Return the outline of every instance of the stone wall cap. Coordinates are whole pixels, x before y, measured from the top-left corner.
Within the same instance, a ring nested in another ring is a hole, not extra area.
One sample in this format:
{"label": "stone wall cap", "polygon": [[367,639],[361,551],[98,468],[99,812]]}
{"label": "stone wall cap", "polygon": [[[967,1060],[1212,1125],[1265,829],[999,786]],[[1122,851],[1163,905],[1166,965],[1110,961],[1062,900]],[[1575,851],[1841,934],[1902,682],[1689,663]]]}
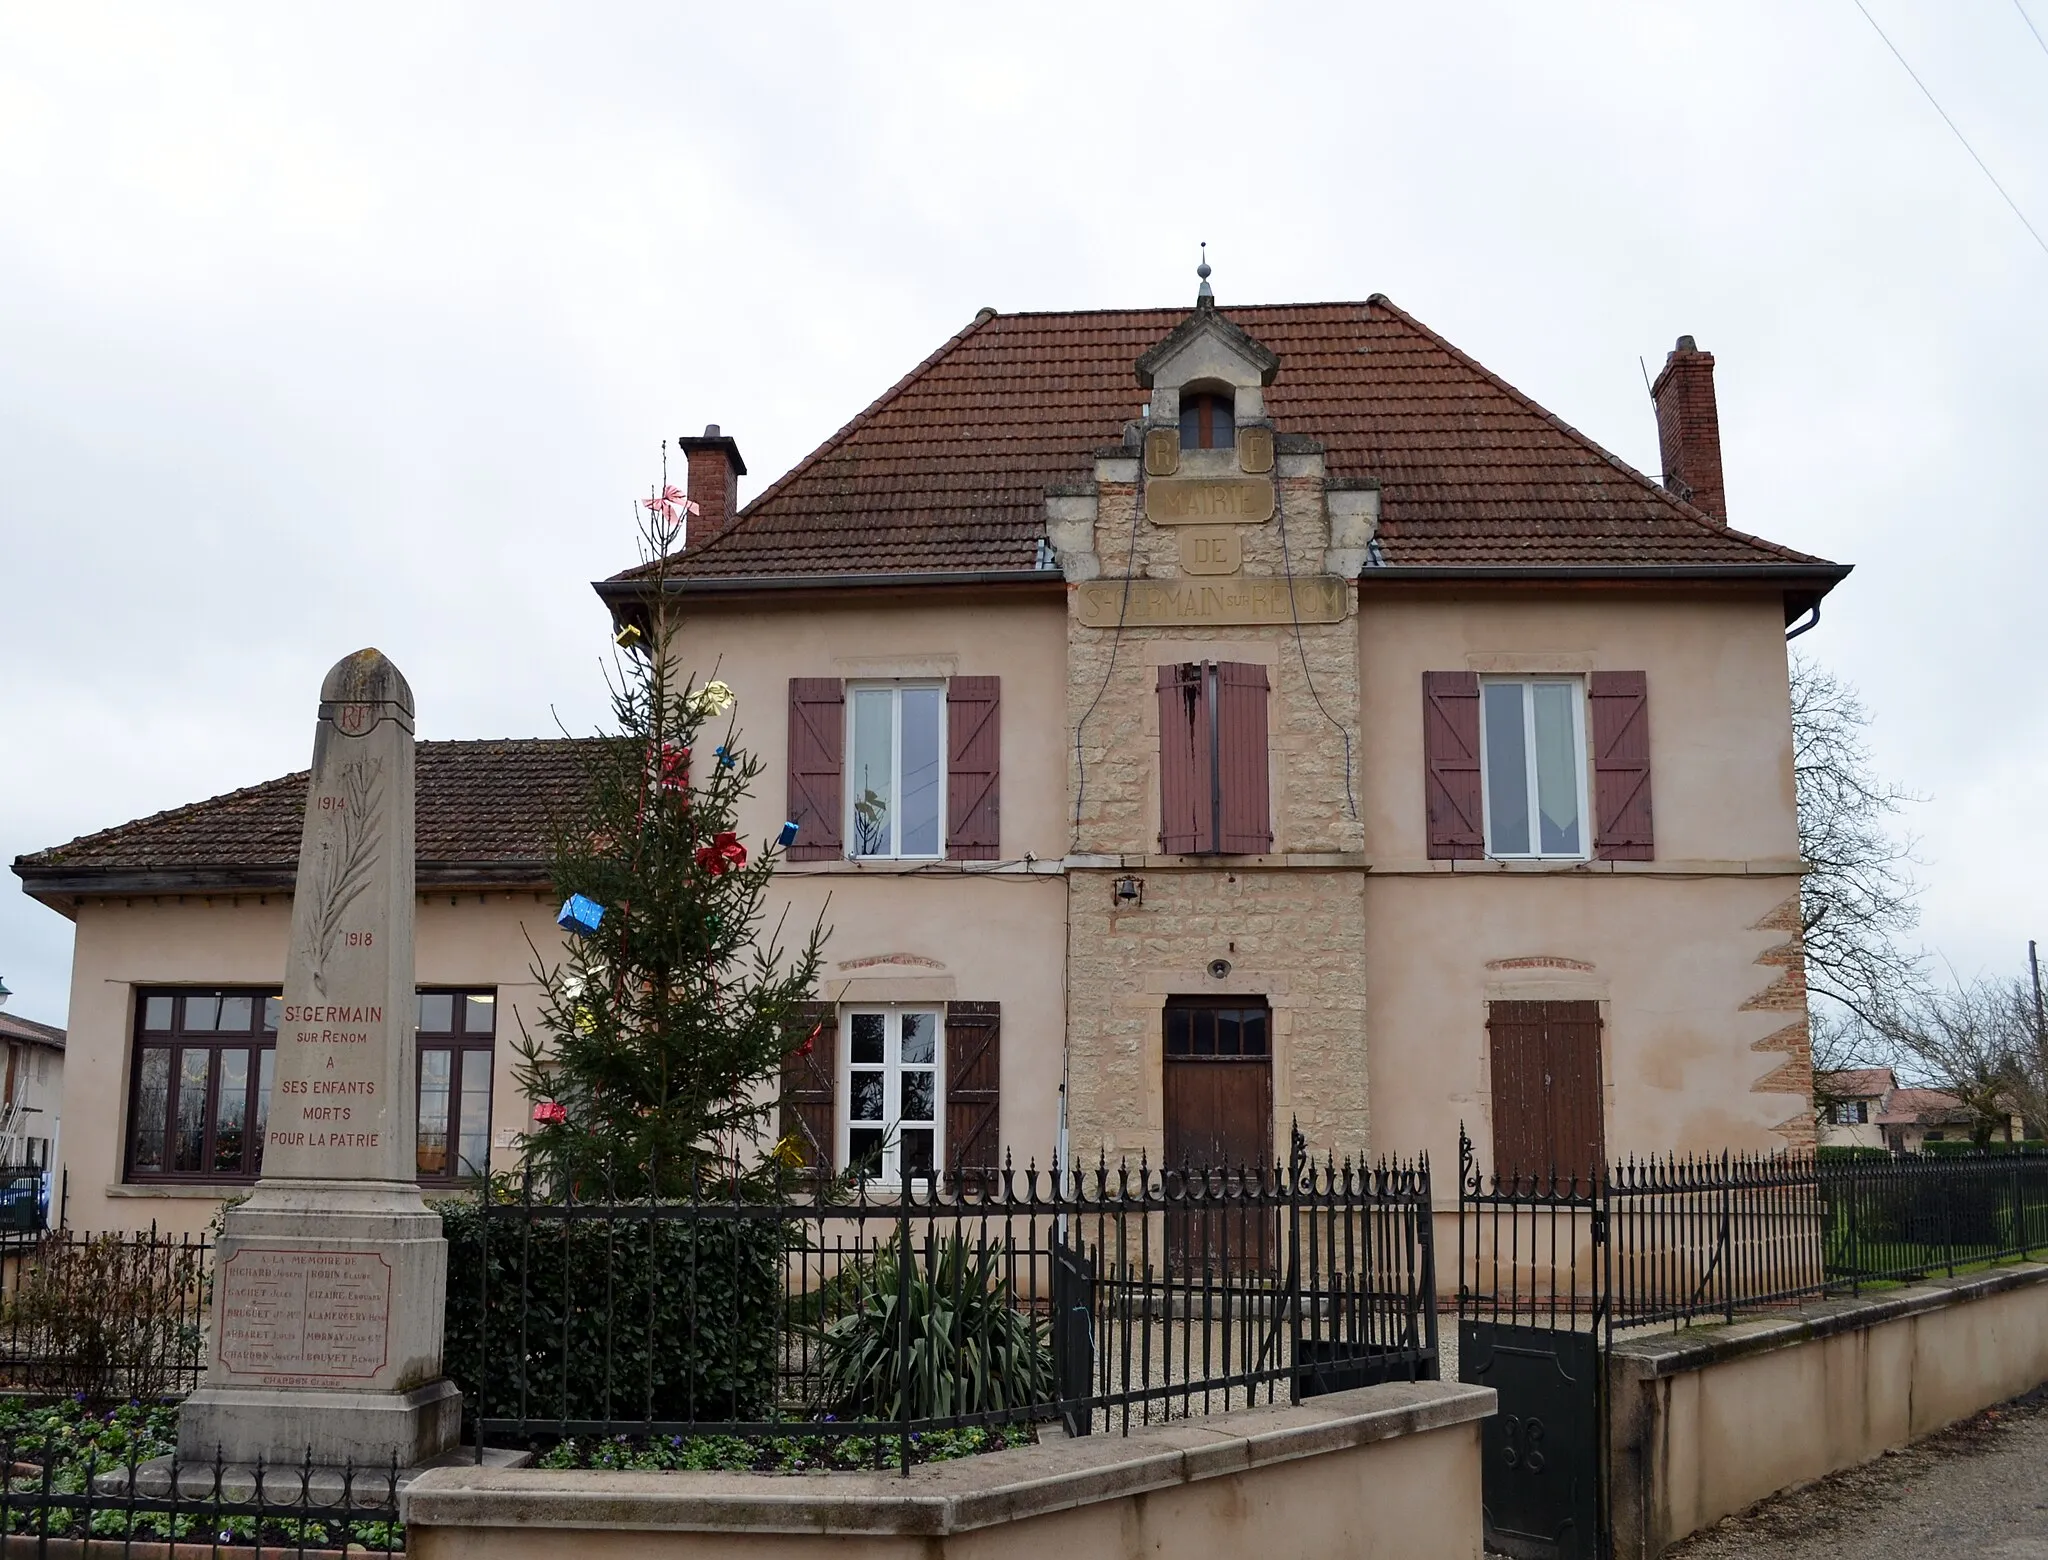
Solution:
{"label": "stone wall cap", "polygon": [[1395,1383],[1329,1395],[1298,1405],[1273,1405],[1116,1435],[1064,1439],[916,1467],[907,1478],[890,1473],[760,1474],[443,1467],[424,1473],[402,1496],[401,1519],[414,1526],[608,1528],[637,1530],[943,1536],[1480,1419],[1495,1412],[1494,1390],[1447,1382]]}
{"label": "stone wall cap", "polygon": [[2021,1263],[1955,1278],[1934,1280],[1872,1295],[1817,1300],[1772,1316],[1616,1340],[1612,1350],[1613,1366],[1640,1378],[1658,1378],[1686,1373],[1731,1360],[1928,1313],[2011,1290],[2048,1282],[2048,1263]]}

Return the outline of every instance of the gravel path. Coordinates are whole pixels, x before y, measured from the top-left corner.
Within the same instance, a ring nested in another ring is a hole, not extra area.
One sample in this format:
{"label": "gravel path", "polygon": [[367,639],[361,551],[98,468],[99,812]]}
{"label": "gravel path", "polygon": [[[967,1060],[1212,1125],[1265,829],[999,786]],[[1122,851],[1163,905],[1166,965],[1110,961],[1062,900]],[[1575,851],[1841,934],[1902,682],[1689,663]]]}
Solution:
{"label": "gravel path", "polygon": [[1668,1550],[1668,1560],[1861,1560],[1865,1557],[1905,1560],[1939,1556],[1947,1560],[2048,1560],[2048,1387],[1981,1414],[1881,1459],[1771,1499]]}

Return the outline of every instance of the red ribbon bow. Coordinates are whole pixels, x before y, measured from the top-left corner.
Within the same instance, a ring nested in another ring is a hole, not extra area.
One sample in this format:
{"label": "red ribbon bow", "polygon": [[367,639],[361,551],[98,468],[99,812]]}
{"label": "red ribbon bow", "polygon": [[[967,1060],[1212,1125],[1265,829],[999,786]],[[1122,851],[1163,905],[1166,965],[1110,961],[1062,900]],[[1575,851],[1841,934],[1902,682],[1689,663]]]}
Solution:
{"label": "red ribbon bow", "polygon": [[696,854],[697,864],[715,877],[733,868],[745,866],[747,859],[747,850],[733,831],[722,831],[716,835],[711,843],[699,848]]}
{"label": "red ribbon bow", "polygon": [[663,742],[660,747],[656,765],[656,785],[659,790],[672,794],[687,791],[689,784],[689,763],[692,751],[689,747]]}

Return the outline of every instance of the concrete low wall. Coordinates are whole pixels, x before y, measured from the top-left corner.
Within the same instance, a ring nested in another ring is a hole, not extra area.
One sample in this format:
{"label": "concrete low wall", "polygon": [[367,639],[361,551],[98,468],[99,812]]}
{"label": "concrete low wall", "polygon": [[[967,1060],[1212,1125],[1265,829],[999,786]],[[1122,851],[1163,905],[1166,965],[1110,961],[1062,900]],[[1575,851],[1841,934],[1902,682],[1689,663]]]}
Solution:
{"label": "concrete low wall", "polygon": [[1610,1363],[1611,1499],[1615,1560],[1653,1560],[1680,1538],[1785,1488],[1858,1464],[2048,1380],[2048,1265],[2024,1264],[1855,1299],[1822,1302],[1765,1319],[1617,1341]]}
{"label": "concrete low wall", "polygon": [[1374,1386],[1293,1406],[1256,1409],[1113,1436],[1060,1440],[916,1468],[907,1479],[887,1474],[627,1473],[447,1468],[427,1472],[405,1492],[402,1507],[412,1560],[522,1560],[573,1553],[581,1560],[816,1557],[826,1560],[1110,1560],[1167,1555],[1268,1560],[1474,1560],[1481,1554],[1479,1421],[1495,1409],[1490,1389],[1435,1382]]}

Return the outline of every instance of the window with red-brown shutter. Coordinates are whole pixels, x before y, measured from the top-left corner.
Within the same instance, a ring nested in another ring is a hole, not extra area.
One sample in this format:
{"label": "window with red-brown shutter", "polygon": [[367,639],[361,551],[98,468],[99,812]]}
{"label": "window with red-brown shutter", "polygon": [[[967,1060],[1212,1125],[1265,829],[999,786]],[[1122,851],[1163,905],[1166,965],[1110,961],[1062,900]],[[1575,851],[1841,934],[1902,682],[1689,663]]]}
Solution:
{"label": "window with red-brown shutter", "polygon": [[786,817],[800,826],[797,840],[787,854],[791,861],[834,859],[844,855],[842,827],[842,781],[845,715],[844,685],[838,678],[790,678],[789,683],[789,731]]}
{"label": "window with red-brown shutter", "polygon": [[1000,1172],[1001,1015],[999,1002],[949,1001],[945,1019],[945,1166],[959,1185],[993,1187]]}
{"label": "window with red-brown shutter", "polygon": [[1646,673],[1639,671],[1593,672],[1589,682],[1590,721],[1594,779],[1595,855],[1602,859],[1651,860],[1654,856]]}
{"label": "window with red-brown shutter", "polygon": [[1194,662],[1159,667],[1157,686],[1160,722],[1161,848],[1167,854],[1256,854],[1271,849],[1267,674],[1263,666],[1246,663]]}
{"label": "window with red-brown shutter", "polygon": [[1478,674],[1470,671],[1427,671],[1423,673],[1425,788],[1428,857],[1432,859],[1482,859],[1485,853],[1480,746],[1480,703]]}
{"label": "window with red-brown shutter", "polygon": [[800,1003],[785,1031],[790,1044],[783,1060],[780,1133],[810,1170],[829,1176],[833,1168],[837,1138],[837,1027],[834,1004],[824,1002]]}
{"label": "window with red-brown shutter", "polygon": [[1000,678],[992,676],[953,677],[947,686],[946,705],[948,763],[946,855],[955,860],[995,860],[999,858],[999,787],[1001,751]]}

